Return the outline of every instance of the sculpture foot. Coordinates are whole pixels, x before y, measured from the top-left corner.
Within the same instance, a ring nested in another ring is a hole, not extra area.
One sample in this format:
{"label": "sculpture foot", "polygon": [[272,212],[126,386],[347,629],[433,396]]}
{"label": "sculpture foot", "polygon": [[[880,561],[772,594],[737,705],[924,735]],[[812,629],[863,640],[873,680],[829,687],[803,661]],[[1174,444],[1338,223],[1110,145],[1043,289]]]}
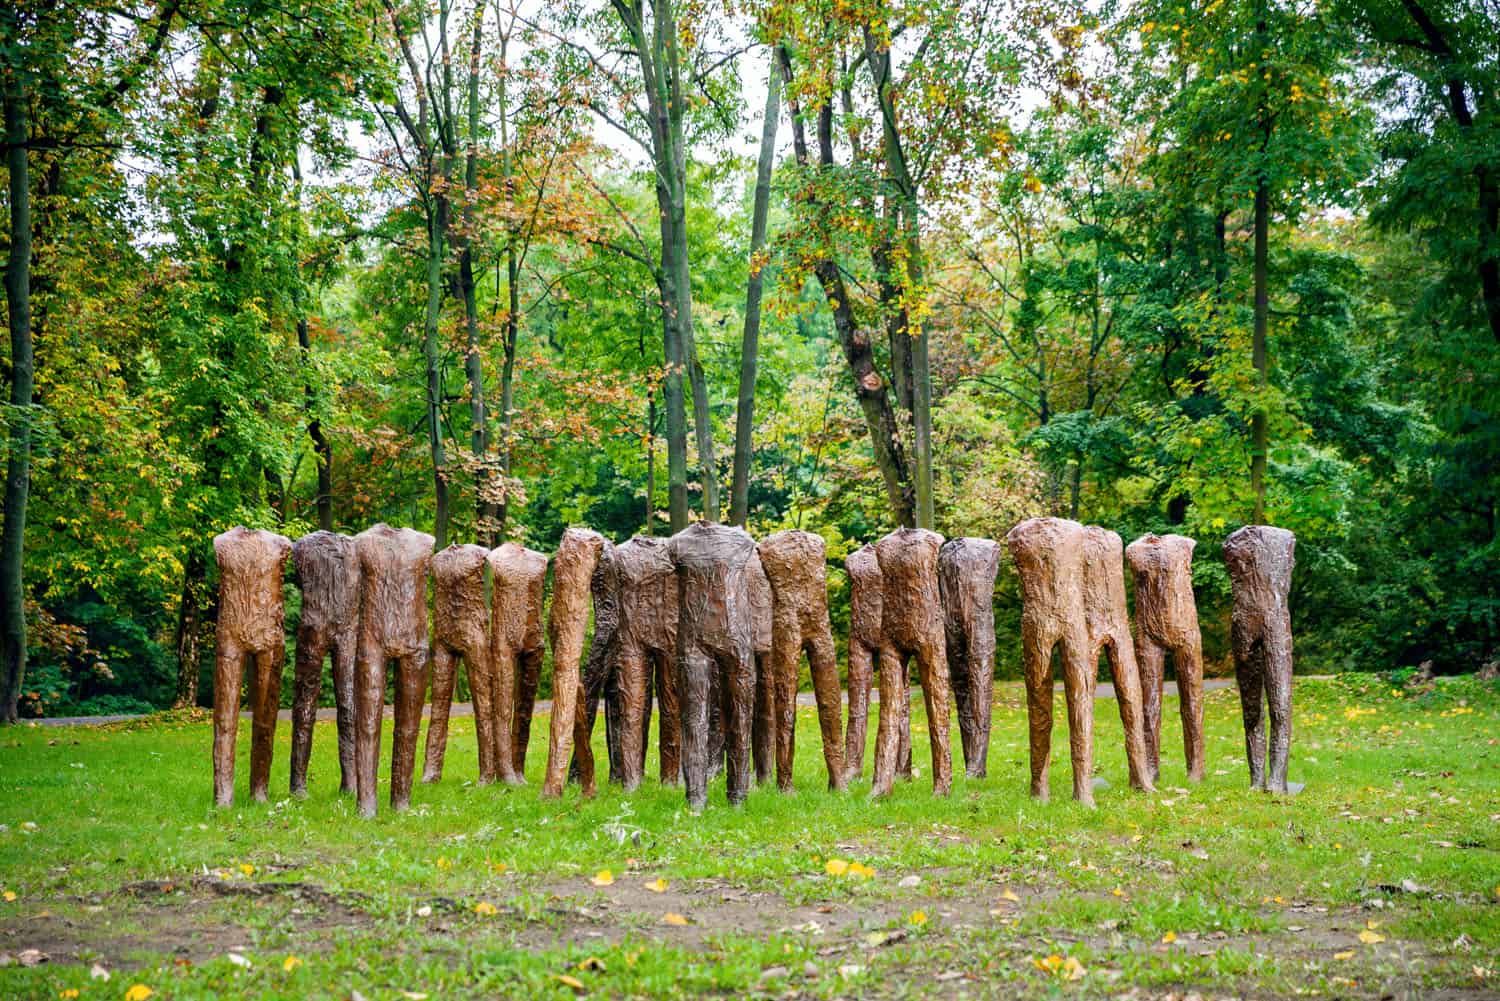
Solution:
{"label": "sculpture foot", "polygon": [[970,779],[983,779],[987,778],[987,769],[983,764],[966,768],[966,776]]}
{"label": "sculpture foot", "polygon": [[267,790],[261,789],[257,790],[252,790],[251,797],[252,801],[262,804],[268,802]]}
{"label": "sculpture foot", "polygon": [[933,792],[933,797],[948,797],[951,793],[951,784],[945,783],[940,785],[934,785]]}
{"label": "sculpture foot", "polygon": [[1202,769],[1188,772],[1187,781],[1192,784],[1200,784],[1204,778]]}
{"label": "sculpture foot", "polygon": [[435,784],[441,781],[441,772],[432,773],[424,772],[420,781],[424,784]]}
{"label": "sculpture foot", "polygon": [[393,798],[390,805],[393,811],[399,813],[407,811],[410,807],[410,802],[409,798],[397,799]]}
{"label": "sculpture foot", "polygon": [[1044,786],[1033,785],[1030,790],[1030,795],[1033,800],[1044,804],[1050,802],[1050,790]]}
{"label": "sculpture foot", "polygon": [[290,795],[294,798],[300,800],[304,800],[308,798],[308,794],[305,784],[304,786],[294,787],[290,789]]}

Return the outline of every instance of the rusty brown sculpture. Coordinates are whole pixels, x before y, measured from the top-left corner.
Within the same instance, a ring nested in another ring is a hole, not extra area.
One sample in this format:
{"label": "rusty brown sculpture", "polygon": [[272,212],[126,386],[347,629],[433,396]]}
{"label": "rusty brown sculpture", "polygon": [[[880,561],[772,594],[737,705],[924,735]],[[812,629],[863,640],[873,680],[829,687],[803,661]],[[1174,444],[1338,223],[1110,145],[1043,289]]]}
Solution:
{"label": "rusty brown sculpture", "polygon": [[431,655],[431,705],[424,760],[423,782],[432,783],[441,780],[448,734],[448,725],[459,660],[465,665],[472,697],[478,750],[479,782],[482,786],[496,781],[493,686],[487,630],[489,613],[485,598],[485,569],[489,549],[476,545],[461,545],[454,543],[433,557],[433,639]]}
{"label": "rusty brown sculpture", "polygon": [[[756,667],[755,692],[752,725],[752,756],[756,785],[767,783],[775,777],[778,734],[775,673],[772,665],[774,645],[774,597],[768,572],[758,552],[749,571],[750,593],[755,631],[754,648]],[[724,759],[723,715],[722,696],[715,685],[715,700],[711,707],[713,769],[710,778],[722,767]]]}
{"label": "rusty brown sculpture", "polygon": [[213,765],[215,805],[228,807],[233,801],[236,743],[241,685],[247,660],[254,660],[255,674],[252,692],[251,798],[259,802],[267,799],[285,644],[284,631],[283,569],[293,544],[282,535],[236,526],[212,540],[220,575],[215,664]]}
{"label": "rusty brown sculpture", "polygon": [[1155,791],[1145,748],[1143,698],[1127,608],[1124,581],[1122,541],[1118,534],[1098,526],[1087,526],[1084,530],[1084,569],[1082,595],[1087,632],[1090,699],[1097,680],[1097,666],[1101,652],[1107,655],[1117,703],[1123,726],[1130,786],[1141,791]]}
{"label": "rusty brown sculpture", "polygon": [[542,610],[547,556],[509,541],[490,552],[487,558],[492,580],[490,653],[495,711],[495,758],[500,780],[511,785],[524,784],[524,770],[531,720],[544,652]]}
{"label": "rusty brown sculpture", "polygon": [[667,539],[638,535],[614,549],[619,591],[619,625],[616,632],[616,654],[620,704],[619,743],[621,784],[627,793],[638,787],[643,777],[651,713],[651,691],[655,689],[658,711],[660,776],[664,784],[675,783],[680,776],[679,703],[674,664],[678,624],[678,592]]}
{"label": "rusty brown sculpture", "polygon": [[394,529],[381,522],[355,537],[361,572],[359,638],[355,677],[356,775],[358,809],[363,816],[373,817],[377,808],[377,785],[387,666],[393,660],[397,665],[391,773],[391,805],[399,811],[409,805],[429,653],[427,598],[427,580],[432,558],[433,536],[410,529]]}
{"label": "rusty brown sculpture", "polygon": [[596,794],[595,764],[591,740],[601,698],[605,701],[606,719],[606,747],[610,768],[610,782],[622,783],[620,750],[621,711],[618,680],[619,575],[615,547],[604,539],[590,583],[593,606],[593,634],[581,684],[580,707],[575,716],[574,752],[569,779],[578,781],[586,798]]}
{"label": "rusty brown sculpture", "polygon": [[740,805],[749,791],[751,731],[756,679],[754,653],[755,627],[748,577],[757,552],[754,541],[744,530],[699,521],[671,538],[668,551],[676,572],[678,588],[677,688],[681,717],[682,770],[689,808],[696,813],[706,806],[709,765],[709,706],[713,675],[717,675],[724,698],[724,727],[727,750],[727,782],[729,803]]}
{"label": "rusty brown sculpture", "polygon": [[580,663],[588,622],[591,581],[604,545],[604,537],[590,530],[571,527],[563,533],[554,562],[553,596],[547,626],[553,657],[553,708],[550,723],[547,766],[541,794],[554,799],[562,794],[581,705]]}
{"label": "rusty brown sculpture", "polygon": [[353,793],[356,789],[354,706],[354,675],[357,644],[360,571],[354,538],[326,531],[318,531],[301,537],[292,547],[292,558],[302,595],[301,614],[296,640],[290,769],[290,791],[293,796],[305,796],[308,769],[325,657],[331,657],[335,704],[341,793]]}
{"label": "rusty brown sculpture", "polygon": [[776,771],[779,789],[786,791],[792,789],[797,686],[801,656],[806,655],[817,704],[830,789],[846,789],[847,775],[843,760],[842,696],[828,610],[824,539],[813,533],[794,530],[775,533],[759,544],[759,557],[772,591],[772,646],[768,674],[774,724]]}
{"label": "rusty brown sculpture", "polygon": [[937,575],[937,559],[943,536],[929,530],[901,528],[877,541],[876,554],[883,582],[880,663],[880,706],[872,796],[889,794],[899,765],[901,732],[909,728],[909,706],[906,680],[908,659],[916,659],[927,712],[935,796],[947,795],[951,788],[951,753],[949,743],[949,685],[944,624]]}
{"label": "rusty brown sculpture", "polygon": [[993,597],[1000,556],[1000,544],[984,538],[955,538],[944,543],[938,554],[938,578],[944,613],[947,661],[957,711],[967,776],[982,779],[987,773],[987,757],[993,701],[995,638]]}
{"label": "rusty brown sculpture", "polygon": [[[1267,526],[1246,526],[1231,534],[1224,544],[1226,563],[1232,581],[1233,603],[1231,637],[1246,737],[1246,748],[1253,789],[1288,793],[1287,773],[1291,732],[1291,694],[1293,670],[1292,637],[1288,598],[1295,559],[1295,535],[1288,530]],[[1269,746],[1262,714],[1263,696],[1270,715]]]}
{"label": "rusty brown sculpture", "polygon": [[1196,541],[1184,536],[1147,534],[1126,547],[1126,557],[1132,569],[1135,588],[1135,643],[1143,695],[1143,730],[1150,777],[1154,783],[1159,776],[1160,756],[1161,698],[1166,655],[1171,654],[1179,695],[1189,782],[1201,782],[1204,771],[1202,644],[1192,584],[1192,556]]}

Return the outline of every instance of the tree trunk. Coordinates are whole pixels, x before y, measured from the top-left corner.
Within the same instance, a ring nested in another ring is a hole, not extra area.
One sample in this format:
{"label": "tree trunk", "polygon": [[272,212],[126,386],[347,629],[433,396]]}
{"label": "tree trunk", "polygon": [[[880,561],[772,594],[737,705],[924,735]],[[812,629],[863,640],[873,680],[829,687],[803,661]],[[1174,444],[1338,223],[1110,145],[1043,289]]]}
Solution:
{"label": "tree trunk", "polygon": [[507,283],[507,313],[503,337],[503,358],[500,391],[500,439],[499,453],[502,487],[501,499],[496,507],[497,539],[504,542],[508,529],[512,468],[512,434],[514,403],[514,379],[519,329],[519,260],[513,240],[508,243],[506,253]]}
{"label": "tree trunk", "polygon": [[780,73],[773,54],[767,85],[767,92],[752,211],[752,230],[750,246],[750,271],[747,284],[746,311],[743,331],[739,388],[737,404],[730,519],[732,524],[744,527],[748,519],[749,478],[753,444],[752,440],[764,263],[758,259],[766,241],[770,186],[779,120]]}
{"label": "tree trunk", "polygon": [[[1263,392],[1267,383],[1268,279],[1269,184],[1263,172],[1257,183],[1254,201],[1254,311],[1252,349],[1252,361],[1256,374],[1255,384],[1257,393]],[[1264,523],[1265,476],[1268,444],[1267,416],[1263,401],[1258,398],[1252,411],[1251,432],[1251,486],[1254,497],[1252,524]]]}
{"label": "tree trunk", "polygon": [[0,537],[0,622],[4,622],[0,649],[0,724],[17,722],[18,701],[25,672],[27,650],[23,564],[26,512],[29,490],[31,439],[31,413],[34,379],[31,304],[31,232],[27,97],[15,77],[19,72],[14,66],[3,97],[10,212],[9,252],[5,279],[11,347],[12,380],[9,398],[12,410],[6,473],[4,522]]}
{"label": "tree trunk", "polygon": [[445,196],[437,195],[434,199],[428,224],[427,289],[428,294],[424,330],[424,354],[426,366],[426,415],[435,490],[434,534],[438,551],[446,547],[449,514],[445,448],[441,424],[442,387],[440,361],[439,325],[443,291],[442,276],[444,237],[448,223],[448,204]]}
{"label": "tree trunk", "polygon": [[178,666],[178,675],[173,708],[190,708],[196,705],[200,663],[200,642],[205,609],[206,565],[199,546],[193,546],[184,567],[183,584],[174,643]]}

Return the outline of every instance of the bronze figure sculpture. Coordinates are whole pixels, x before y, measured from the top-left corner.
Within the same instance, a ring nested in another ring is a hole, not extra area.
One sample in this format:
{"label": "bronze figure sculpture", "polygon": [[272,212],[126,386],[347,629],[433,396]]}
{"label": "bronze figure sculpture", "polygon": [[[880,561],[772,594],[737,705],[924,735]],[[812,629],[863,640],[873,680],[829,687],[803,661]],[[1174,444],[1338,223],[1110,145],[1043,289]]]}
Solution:
{"label": "bronze figure sculpture", "polygon": [[547,626],[553,657],[553,709],[550,722],[547,766],[541,793],[542,797],[555,798],[562,794],[581,708],[580,663],[588,620],[591,582],[604,545],[604,537],[588,529],[570,528],[563,533],[554,562],[553,596]]}
{"label": "bronze figure sculpture", "polygon": [[679,733],[679,697],[674,663],[679,623],[677,584],[667,539],[637,535],[615,549],[615,565],[619,580],[619,623],[615,635],[620,710],[619,747],[622,786],[627,793],[638,787],[643,777],[651,713],[650,708],[653,677],[659,716],[659,756],[661,781],[665,784],[677,783],[681,769]]}
{"label": "bronze figure sculpture", "polygon": [[448,734],[448,725],[459,660],[465,664],[472,697],[478,751],[479,785],[494,783],[498,774],[495,761],[493,682],[487,629],[489,613],[485,598],[485,569],[489,550],[480,545],[461,545],[454,543],[432,557],[433,594],[433,639],[431,655],[431,709],[425,750],[423,782],[432,783],[441,780]]}
{"label": "bronze figure sculpture", "polygon": [[1202,644],[1192,584],[1192,556],[1196,541],[1184,536],[1147,534],[1126,547],[1126,557],[1131,566],[1135,588],[1135,643],[1143,696],[1143,731],[1151,781],[1159,778],[1160,758],[1161,698],[1166,655],[1171,655],[1179,693],[1188,781],[1198,783],[1204,775],[1203,690]]}
{"label": "bronze figure sculpture", "polygon": [[606,748],[610,769],[610,782],[623,783],[620,752],[621,707],[618,679],[619,575],[614,545],[602,539],[602,545],[590,583],[593,606],[593,633],[581,683],[580,706],[575,718],[574,752],[568,780],[578,781],[586,798],[596,794],[595,763],[591,741],[600,701],[604,699],[606,718]]}
{"label": "bronze figure sculpture", "polygon": [[993,608],[994,589],[1000,558],[1000,544],[984,538],[956,538],[943,543],[938,556],[938,579],[944,614],[947,659],[954,700],[956,705],[967,776],[982,779],[986,774],[994,685],[994,657],[996,644]]}
{"label": "bronze figure sculpture", "polygon": [[246,660],[254,660],[255,671],[252,693],[252,732],[250,794],[254,800],[264,802],[267,796],[285,653],[283,570],[293,544],[283,535],[237,526],[215,537],[213,544],[220,577],[216,643],[213,724],[213,781],[216,806],[229,806],[233,803],[235,756],[241,684]]}
{"label": "bronze figure sculpture", "polygon": [[[1242,708],[1252,789],[1288,793],[1287,773],[1291,735],[1291,694],[1293,670],[1292,636],[1288,599],[1295,560],[1295,535],[1288,530],[1267,526],[1245,526],[1230,535],[1223,545],[1232,585],[1233,598],[1231,641]],[[1262,713],[1263,697],[1270,716],[1269,745]]]}
{"label": "bronze figure sculpture", "polygon": [[1130,787],[1142,791],[1155,791],[1144,742],[1143,700],[1125,596],[1122,540],[1118,534],[1098,526],[1085,526],[1084,531],[1084,569],[1082,595],[1088,639],[1087,659],[1091,692],[1097,682],[1097,666],[1101,652],[1107,655],[1124,733]]}
{"label": "bronze figure sculpture", "polygon": [[357,799],[360,814],[370,818],[376,813],[379,755],[388,662],[394,660],[397,666],[391,773],[391,805],[399,811],[409,806],[417,737],[426,682],[428,651],[427,580],[432,557],[433,536],[410,529],[394,529],[381,522],[355,537],[361,573],[359,638],[355,685]]}
{"label": "bronze figure sculpture", "polygon": [[490,643],[496,725],[494,729],[495,757],[500,778],[505,784],[524,784],[524,769],[532,714],[544,653],[541,621],[547,556],[509,541],[491,551],[487,557],[492,583]]}
{"label": "bronze figure sculpture", "polygon": [[356,788],[354,704],[354,677],[358,637],[360,572],[356,543],[352,537],[320,530],[301,537],[293,546],[291,555],[302,596],[301,615],[296,640],[290,771],[290,790],[293,796],[305,796],[308,769],[325,657],[331,657],[335,705],[341,793],[354,793]]}

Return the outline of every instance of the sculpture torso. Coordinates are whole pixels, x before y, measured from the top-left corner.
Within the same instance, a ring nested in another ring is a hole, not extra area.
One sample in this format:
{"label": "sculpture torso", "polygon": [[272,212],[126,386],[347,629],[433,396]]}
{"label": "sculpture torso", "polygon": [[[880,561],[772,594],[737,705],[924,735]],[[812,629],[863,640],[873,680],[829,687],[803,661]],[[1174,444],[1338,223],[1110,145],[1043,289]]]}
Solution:
{"label": "sculpture torso", "polygon": [[487,559],[492,572],[494,642],[503,642],[516,651],[539,649],[543,642],[541,615],[547,560],[546,555],[508,541],[489,553]]}
{"label": "sculpture torso", "polygon": [[220,601],[218,613],[218,628],[221,635],[232,637],[247,649],[261,650],[283,641],[284,606],[282,588],[284,566],[292,550],[291,541],[279,534],[237,526],[215,537],[213,544],[220,575]]}
{"label": "sculpture torso", "polygon": [[709,651],[733,657],[742,642],[753,651],[755,642],[755,612],[748,575],[756,556],[755,543],[747,533],[739,529],[699,521],[671,538],[668,548],[677,574],[679,623],[679,642],[696,642]]}
{"label": "sculpture torso", "polygon": [[678,616],[678,588],[667,539],[638,535],[615,548],[611,572],[617,577],[618,625],[622,640],[627,637],[641,650],[673,654],[675,650]]}
{"label": "sculpture torso", "polygon": [[352,537],[321,530],[302,537],[293,545],[292,554],[302,595],[302,621],[340,628],[357,623],[360,575],[360,568],[356,544]]}
{"label": "sculpture torso", "polygon": [[1064,519],[1045,517],[1029,519],[1014,527],[1005,538],[1021,579],[1023,595],[1022,620],[1035,628],[1058,623],[1060,610],[1081,610],[1085,539],[1083,525]]}
{"label": "sculpture torso", "polygon": [[883,583],[874,544],[866,544],[846,557],[845,565],[850,581],[850,636],[871,648],[880,646],[883,599]]}
{"label": "sculpture torso", "polygon": [[1262,629],[1267,616],[1290,617],[1287,602],[1295,560],[1295,537],[1290,531],[1269,526],[1244,526],[1230,535],[1224,544],[1226,563],[1234,585],[1232,620],[1235,627],[1252,632]]}
{"label": "sculpture torso", "polygon": [[775,629],[814,628],[828,620],[825,555],[826,547],[822,537],[810,532],[792,530],[774,533],[759,544],[759,557],[775,597],[774,610]]}
{"label": "sculpture torso", "polygon": [[930,637],[943,635],[944,628],[936,572],[937,555],[944,539],[938,533],[923,529],[903,528],[889,534],[876,543],[876,553],[883,581],[882,626],[885,636],[900,649],[912,650],[920,646]]}
{"label": "sculpture torso", "polygon": [[428,645],[428,622],[426,585],[435,539],[430,535],[406,528],[395,529],[383,524],[378,524],[355,537],[361,568],[361,634],[372,636],[388,656],[396,657],[422,650]]}
{"label": "sculpture torso", "polygon": [[484,572],[489,551],[482,546],[453,544],[434,556],[432,562],[434,589],[434,640],[456,650],[464,650],[483,642],[488,614],[484,589]]}
{"label": "sculpture torso", "polygon": [[1126,557],[1131,566],[1136,592],[1136,623],[1142,634],[1151,637],[1164,646],[1173,647],[1185,644],[1198,633],[1198,621],[1192,588],[1191,563],[1195,540],[1181,535],[1169,534],[1164,536],[1146,535],[1126,547]]}

